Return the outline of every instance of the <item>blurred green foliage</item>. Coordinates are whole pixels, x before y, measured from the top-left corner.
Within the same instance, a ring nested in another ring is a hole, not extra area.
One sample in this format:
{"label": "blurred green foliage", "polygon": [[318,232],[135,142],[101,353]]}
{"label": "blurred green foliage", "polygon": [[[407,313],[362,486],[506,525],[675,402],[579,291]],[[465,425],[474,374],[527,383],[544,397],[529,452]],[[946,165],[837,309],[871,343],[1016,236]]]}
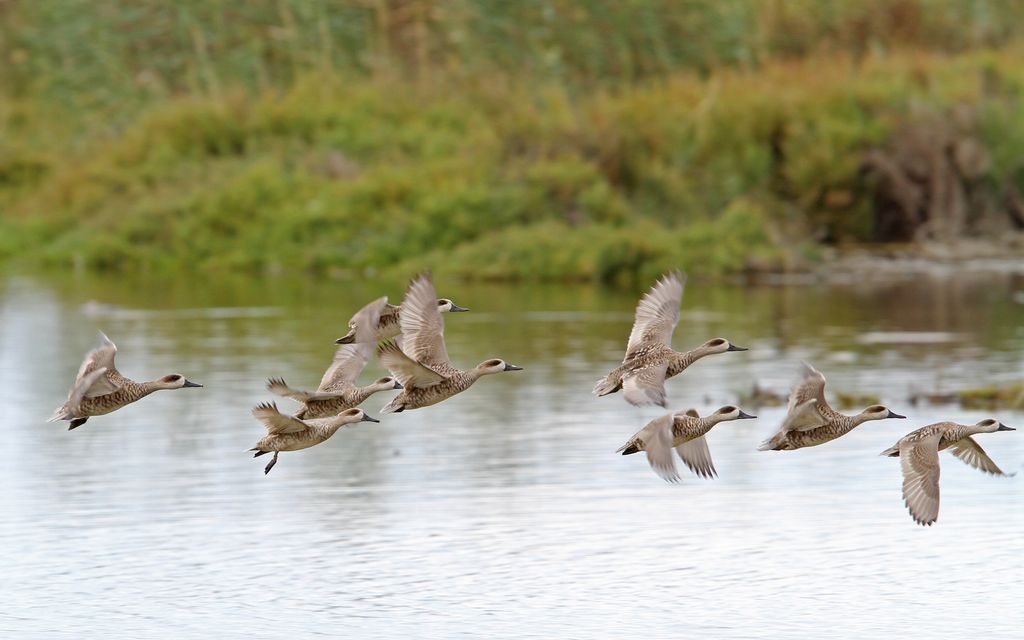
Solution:
{"label": "blurred green foliage", "polygon": [[894,129],[921,113],[941,114],[961,105],[976,107],[979,133],[993,157],[992,189],[1024,184],[1021,55],[1014,45],[1024,13],[1015,3],[943,0],[801,0],[470,1],[182,0],[172,3],[155,0],[0,1],[0,259],[107,270],[234,269],[357,273],[430,267],[469,278],[626,280],[678,266],[709,275],[783,266],[812,252],[808,238],[821,226],[838,238],[867,239],[874,224],[859,172],[864,150],[884,144]]}

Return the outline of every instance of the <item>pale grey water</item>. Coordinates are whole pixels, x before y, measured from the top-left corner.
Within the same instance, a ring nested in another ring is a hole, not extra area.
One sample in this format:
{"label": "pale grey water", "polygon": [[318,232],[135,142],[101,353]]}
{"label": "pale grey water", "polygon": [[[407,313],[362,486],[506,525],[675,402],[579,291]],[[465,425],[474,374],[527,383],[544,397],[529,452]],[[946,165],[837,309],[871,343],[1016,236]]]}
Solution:
{"label": "pale grey water", "polygon": [[[826,372],[831,392],[872,393],[911,419],[869,423],[834,443],[795,452],[756,452],[755,447],[780,422],[782,407],[745,407],[761,419],[719,425],[708,437],[720,478],[706,482],[684,471],[682,485],[668,485],[653,474],[642,456],[619,457],[613,451],[661,409],[632,409],[619,397],[596,399],[589,392],[594,380],[619,360],[637,292],[584,287],[485,286],[440,282],[440,292],[474,311],[447,318],[448,351],[460,366],[498,355],[527,370],[488,378],[449,402],[341,432],[322,447],[283,455],[269,477],[245,451],[264,432],[248,411],[270,395],[262,389],[266,376],[281,375],[296,386],[315,387],[350,313],[386,285],[205,278],[172,282],[12,277],[0,283],[0,368],[5,444],[0,472],[5,508],[0,519],[0,637],[220,638],[337,637],[914,637],[1019,637],[1024,624],[1024,522],[1022,478],[987,477],[943,453],[941,511],[937,527],[914,526],[901,502],[899,462],[876,455],[911,429],[943,419],[973,422],[988,414],[954,407],[912,407],[906,399],[914,390],[951,389],[1024,379],[1024,279],[987,274],[932,280],[921,277],[873,284],[752,289],[690,284],[675,342],[681,348],[721,334],[752,351],[708,358],[668,384],[671,407],[710,410],[735,399],[755,382],[785,392],[802,358]],[[139,380],[179,371],[206,388],[164,392],[72,431],[42,421],[61,401],[99,327],[118,343],[120,371]],[[1024,468],[1024,431],[979,436],[988,453],[1008,472]],[[1000,411],[1003,422],[1024,427],[1024,414]],[[374,415],[392,394],[379,394],[365,405]],[[386,284],[395,301],[402,284]],[[375,362],[363,377],[382,373]]]}

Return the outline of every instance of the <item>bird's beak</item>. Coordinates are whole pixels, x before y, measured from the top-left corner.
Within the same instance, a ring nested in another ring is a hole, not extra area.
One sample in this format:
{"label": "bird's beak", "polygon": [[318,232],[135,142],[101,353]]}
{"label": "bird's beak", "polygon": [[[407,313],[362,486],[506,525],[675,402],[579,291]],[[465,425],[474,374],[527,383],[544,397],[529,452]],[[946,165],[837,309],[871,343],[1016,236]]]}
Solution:
{"label": "bird's beak", "polygon": [[729,345],[727,349],[727,351],[745,351],[750,349],[742,347],[729,343]]}
{"label": "bird's beak", "polygon": [[1008,426],[1002,423],[999,423],[999,427],[998,427],[997,431],[1015,431],[1016,429]]}
{"label": "bird's beak", "polygon": [[890,410],[886,418],[895,418],[904,419],[907,417],[906,416],[898,414],[895,413]]}
{"label": "bird's beak", "polygon": [[204,386],[201,384],[195,383],[190,381],[186,379],[183,385],[183,387],[189,387],[200,388]]}
{"label": "bird's beak", "polygon": [[516,371],[521,370],[524,368],[514,365],[510,364],[506,364],[504,370],[505,371]]}
{"label": "bird's beak", "polygon": [[740,410],[739,414],[738,419],[755,419],[757,416],[745,413],[744,411]]}
{"label": "bird's beak", "polygon": [[451,303],[451,307],[450,312],[454,313],[455,312],[466,312],[470,311],[470,309],[462,307],[459,306],[454,303]]}
{"label": "bird's beak", "polygon": [[402,389],[404,388],[402,384],[396,380],[394,383],[394,385],[393,389]]}
{"label": "bird's beak", "polygon": [[364,416],[361,421],[376,423],[380,423],[380,420],[374,418],[368,415],[363,414],[365,415]]}
{"label": "bird's beak", "polygon": [[336,344],[350,344],[354,342],[354,336],[350,334],[340,338],[335,341]]}

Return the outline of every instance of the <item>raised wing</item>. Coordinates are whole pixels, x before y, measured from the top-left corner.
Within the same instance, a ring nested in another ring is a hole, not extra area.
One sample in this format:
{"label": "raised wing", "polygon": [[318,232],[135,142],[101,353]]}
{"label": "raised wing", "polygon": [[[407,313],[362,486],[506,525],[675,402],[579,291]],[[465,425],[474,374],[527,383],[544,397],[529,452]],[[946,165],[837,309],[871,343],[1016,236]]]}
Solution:
{"label": "raised wing", "polygon": [[805,431],[824,426],[827,422],[818,410],[818,401],[815,399],[811,399],[790,410],[785,417],[780,428],[780,432],[797,431]]}
{"label": "raised wing", "polygon": [[107,371],[106,367],[100,367],[80,377],[73,386],[66,402],[62,407],[58,408],[54,415],[47,421],[52,422],[71,418],[78,415],[81,401],[85,396],[87,390],[97,384],[99,380],[105,379]]}
{"label": "raised wing", "polygon": [[942,433],[937,433],[920,440],[900,445],[900,457],[903,474],[903,498],[915,522],[924,525],[930,525],[936,521],[939,508],[939,486],[940,468],[938,456],[938,445]]}
{"label": "raised wing", "polygon": [[350,388],[355,386],[355,381],[368,362],[374,351],[374,342],[358,342],[353,344],[343,344],[336,351],[332,364],[325,373],[318,388],[321,391],[332,391]]}
{"label": "raised wing", "polygon": [[[787,408],[787,417],[784,423],[795,419],[797,424],[805,425],[801,429],[808,429],[823,425],[826,421],[822,412],[831,410],[825,398],[824,389],[826,381],[822,373],[804,361],[802,365],[802,378],[791,392]],[[810,411],[818,414],[820,422],[811,414],[799,416],[799,413]],[[800,427],[792,427],[792,429],[800,429]]]}
{"label": "raised wing", "polygon": [[279,435],[297,433],[304,431],[309,427],[305,423],[298,419],[286,416],[278,411],[275,403],[263,403],[252,409],[252,415],[261,422],[262,422],[267,429],[269,435]]}
{"label": "raised wing", "polygon": [[406,354],[415,361],[433,369],[444,370],[452,369],[444,340],[444,322],[437,305],[437,294],[430,274],[426,273],[418,276],[412,281],[407,291],[401,307],[400,320],[401,332],[404,338],[403,347]]}
{"label": "raised wing", "polygon": [[952,454],[970,466],[989,474],[998,475],[1006,475],[994,462],[986,453],[979,444],[970,437],[965,437],[951,445],[949,449]]}
{"label": "raised wing", "polygon": [[643,369],[638,372],[623,379],[623,394],[625,399],[634,406],[640,406],[653,404],[663,407],[667,405],[665,385],[665,377],[668,365],[658,365]]}
{"label": "raised wing", "polygon": [[[99,336],[101,342],[100,346],[90,351],[82,362],[69,398],[74,394],[80,391],[82,394],[80,398],[92,398],[108,394],[118,390],[120,386],[113,382],[108,375],[95,376],[89,375],[100,368],[104,368],[106,374],[117,373],[115,358],[117,347],[101,330]],[[89,385],[79,388],[83,381],[87,376],[90,380]]]}
{"label": "raised wing", "polygon": [[709,478],[717,476],[706,440],[704,436],[699,437],[688,441],[675,447],[677,453],[684,463],[691,471],[704,478]]}
{"label": "raised wing", "polygon": [[288,386],[283,378],[272,378],[268,380],[267,389],[276,395],[293,399],[301,402],[305,402],[321,400],[326,400],[343,397],[343,392],[337,392],[319,391],[313,392],[295,389]]}
{"label": "raised wing", "polygon": [[443,381],[446,377],[413,360],[402,351],[394,342],[386,341],[380,344],[378,348],[378,354],[382,363],[398,380],[400,384],[407,389],[422,388],[433,386]]}
{"label": "raised wing", "polygon": [[376,332],[380,316],[387,305],[388,298],[384,296],[373,301],[363,307],[353,315],[348,324],[350,331],[348,335],[352,336],[352,343],[374,343],[376,339]]}
{"label": "raised wing", "polygon": [[629,337],[624,362],[628,361],[637,347],[645,342],[657,342],[670,346],[672,334],[678,321],[686,277],[680,272],[676,271],[665,275],[642,297],[636,308],[634,324]]}

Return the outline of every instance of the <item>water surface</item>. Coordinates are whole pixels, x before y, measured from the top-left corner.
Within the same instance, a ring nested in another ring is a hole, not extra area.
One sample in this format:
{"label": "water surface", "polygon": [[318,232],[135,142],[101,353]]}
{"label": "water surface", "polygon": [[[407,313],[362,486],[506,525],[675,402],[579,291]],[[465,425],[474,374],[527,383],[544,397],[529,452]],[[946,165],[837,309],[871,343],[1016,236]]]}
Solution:
{"label": "water surface", "polygon": [[[0,473],[6,507],[0,521],[0,557],[6,578],[0,585],[0,634],[4,637],[315,637],[782,637],[1014,637],[1024,625],[1022,478],[989,478],[943,453],[941,513],[937,527],[916,527],[901,504],[899,462],[876,455],[911,429],[946,418],[971,423],[988,415],[951,406],[910,406],[911,394],[1024,379],[1024,282],[1019,276],[983,274],[861,283],[752,288],[690,284],[674,344],[684,348],[721,335],[752,350],[707,358],[668,384],[671,407],[710,411],[759,385],[785,393],[802,358],[826,372],[830,391],[875,395],[909,420],[869,423],[834,443],[794,452],[757,452],[755,447],[779,422],[784,408],[743,406],[760,419],[722,424],[708,438],[720,477],[708,482],[684,471],[682,485],[668,485],[651,472],[643,456],[618,457],[613,451],[661,409],[629,407],[619,396],[597,399],[589,393],[595,379],[620,361],[637,293],[590,287],[487,286],[440,282],[439,292],[474,311],[447,317],[448,349],[456,365],[467,367],[495,355],[526,369],[488,378],[449,402],[345,430],[320,447],[283,455],[269,477],[246,451],[264,432],[248,410],[269,397],[264,378],[280,375],[296,387],[315,388],[351,312],[383,291],[400,300],[401,283],[360,284],[280,279],[119,279],[10,277],[0,283],[0,370],[6,438]],[[99,327],[119,346],[118,367],[127,376],[146,380],[176,371],[207,386],[159,394],[72,431],[42,421],[61,402]],[[1007,472],[1024,469],[1024,436],[1019,432],[979,436],[986,450]],[[385,392],[364,405],[375,416],[392,394]],[[1024,414],[997,412],[1009,425],[1024,426]],[[384,374],[374,362],[363,379]]]}

